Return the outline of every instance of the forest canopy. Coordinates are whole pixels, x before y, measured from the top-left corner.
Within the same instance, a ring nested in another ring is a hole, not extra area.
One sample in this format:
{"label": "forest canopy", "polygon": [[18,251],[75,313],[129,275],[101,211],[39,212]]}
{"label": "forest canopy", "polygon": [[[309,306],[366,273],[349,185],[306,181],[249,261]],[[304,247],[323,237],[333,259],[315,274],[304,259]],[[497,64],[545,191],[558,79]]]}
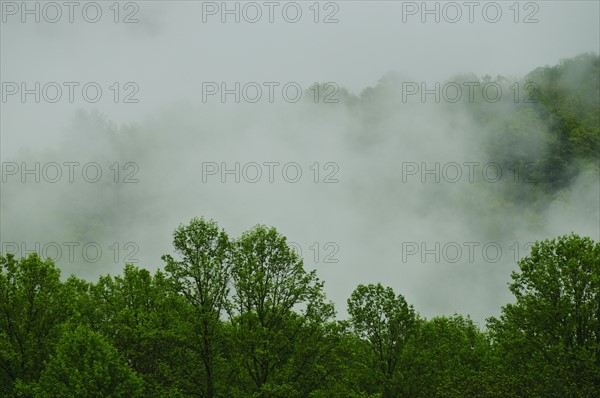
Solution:
{"label": "forest canopy", "polygon": [[315,271],[307,272],[292,246],[276,229],[258,225],[234,240],[212,220],[196,218],[176,229],[173,235],[174,255],[163,255],[165,267],[153,273],[128,263],[120,275],[106,275],[91,283],[73,275],[64,281],[51,259],[43,259],[34,253],[20,260],[9,254],[0,258],[0,395],[8,397],[295,397],[593,397],[600,393],[600,243],[574,234],[537,242],[513,274],[510,289],[516,300],[503,307],[500,318],[489,318],[486,329],[479,328],[467,315],[423,317],[398,293],[380,283],[357,286],[347,301],[349,320],[336,319],[334,305],[328,301]]}

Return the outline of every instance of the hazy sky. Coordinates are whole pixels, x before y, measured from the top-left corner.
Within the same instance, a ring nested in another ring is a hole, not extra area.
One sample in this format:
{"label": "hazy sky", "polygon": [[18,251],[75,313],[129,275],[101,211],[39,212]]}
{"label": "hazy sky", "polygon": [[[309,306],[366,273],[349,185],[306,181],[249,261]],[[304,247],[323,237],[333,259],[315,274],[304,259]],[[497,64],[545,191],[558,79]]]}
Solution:
{"label": "hazy sky", "polygon": [[[286,2],[273,5],[273,23],[269,23],[269,8],[259,1],[262,17],[256,24],[244,21],[254,17],[255,9],[246,7],[244,2],[227,2],[232,10],[238,4],[241,23],[235,23],[235,15],[225,15],[227,23],[221,23],[221,2],[182,1],[178,2],[145,1],[121,10],[118,16],[121,20],[133,12],[139,23],[114,23],[115,14],[110,2],[100,2],[103,17],[94,25],[83,20],[85,1],[73,10],[73,23],[69,23],[69,7],[61,7],[62,16],[57,23],[47,23],[40,5],[40,23],[34,23],[35,15],[25,15],[27,23],[21,23],[22,7],[8,13],[9,2],[3,1],[3,21],[1,31],[2,81],[100,82],[105,92],[114,81],[134,81],[140,86],[138,105],[111,104],[109,92],[95,107],[120,123],[138,120],[166,104],[183,99],[196,101],[201,98],[202,81],[294,81],[305,85],[317,81],[334,81],[356,93],[378,81],[387,71],[398,70],[415,79],[446,79],[457,73],[473,72],[477,74],[521,76],[536,67],[556,63],[561,59],[589,51],[598,51],[600,34],[598,22],[599,3],[595,1],[556,1],[522,2],[518,8],[511,2],[474,2],[471,23],[468,2],[455,2],[459,7],[444,7],[444,2],[426,3],[429,9],[438,8],[440,23],[435,22],[435,14],[422,15],[421,2],[369,1],[332,2],[335,7],[321,1],[319,20],[323,20],[332,13],[339,23],[314,23],[315,12],[311,2],[299,2],[302,15],[298,23],[286,23],[284,16],[294,17],[295,7],[289,7],[283,12]],[[57,129],[66,115],[78,108],[93,108],[79,96],[72,105],[65,101],[54,104],[34,104],[33,108],[12,100],[3,104],[2,132],[3,156],[12,153],[22,145],[44,145]],[[498,22],[494,23],[496,7],[489,4],[498,4],[502,13]],[[213,3],[219,8],[216,15],[207,15]],[[88,7],[85,15],[94,18],[95,7]],[[462,14],[456,23],[445,22],[455,19],[457,8]],[[47,19],[53,18],[56,11],[46,9]],[[538,23],[523,23],[527,19],[537,19]],[[514,23],[516,8],[520,23]]]}
{"label": "hazy sky", "polygon": [[[408,81],[436,83],[464,73],[502,75],[516,81],[537,66],[551,65],[584,52],[600,51],[599,1],[474,2],[427,2],[425,14],[420,1],[258,2],[147,1],[121,2],[117,11],[112,2],[77,2],[72,11],[62,3],[1,1],[0,70],[2,85],[0,154],[3,162],[101,162],[105,178],[114,178],[113,162],[119,162],[120,179],[133,172],[139,183],[108,188],[111,194],[86,182],[50,184],[2,184],[1,229],[3,242],[40,241],[80,241],[86,221],[106,216],[112,227],[102,229],[102,236],[86,236],[87,241],[119,240],[119,264],[112,267],[65,265],[67,271],[90,277],[119,270],[125,253],[134,251],[126,242],[135,242],[141,266],[161,267],[160,254],[169,252],[171,230],[196,215],[215,219],[234,236],[258,223],[273,225],[299,245],[308,268],[316,268],[339,312],[345,314],[345,301],[356,284],[380,281],[401,293],[424,315],[468,313],[480,322],[511,298],[505,286],[514,263],[510,242],[526,242],[573,231],[587,234],[598,240],[597,190],[589,190],[589,175],[574,184],[571,202],[557,202],[535,227],[510,209],[500,216],[483,205],[493,189],[476,190],[471,184],[398,184],[402,169],[398,160],[442,162],[478,160],[478,128],[457,113],[447,115],[427,104],[407,105],[398,115],[379,122],[375,145],[363,148],[348,138],[357,132],[351,116],[342,110],[332,116],[301,104],[284,102],[281,87],[288,83],[306,90],[315,82],[331,82],[357,95],[393,70]],[[460,246],[478,240],[480,246],[491,240],[503,243],[504,255],[498,263],[422,261],[416,255],[403,262],[403,242],[458,242]],[[262,180],[257,183],[221,181],[221,174],[203,175],[220,163],[261,164]],[[259,104],[235,104],[230,94],[222,104],[218,93],[202,99],[212,81],[214,87],[252,84],[247,95],[258,85],[264,94]],[[95,130],[77,119],[77,111],[99,112],[119,130],[127,143],[117,149],[109,141],[109,128]],[[278,168],[274,183],[267,182],[265,162],[297,163],[304,174],[298,184],[284,180]],[[514,225],[512,236],[500,228],[497,236],[481,235],[485,217]],[[72,230],[60,216],[75,210],[80,216]],[[458,198],[474,200],[470,213],[454,203]],[[40,102],[35,103],[35,93],[21,97],[23,87],[35,91],[38,81]],[[274,104],[264,100],[269,93],[265,82],[273,83]],[[97,102],[92,103],[97,86],[103,91]],[[57,86],[62,96],[54,104]],[[576,208],[591,205],[591,213]],[[69,101],[69,87],[73,88],[73,102]],[[88,83],[87,99],[81,90]],[[104,246],[105,257],[114,254]],[[23,12],[23,3],[34,13]]]}

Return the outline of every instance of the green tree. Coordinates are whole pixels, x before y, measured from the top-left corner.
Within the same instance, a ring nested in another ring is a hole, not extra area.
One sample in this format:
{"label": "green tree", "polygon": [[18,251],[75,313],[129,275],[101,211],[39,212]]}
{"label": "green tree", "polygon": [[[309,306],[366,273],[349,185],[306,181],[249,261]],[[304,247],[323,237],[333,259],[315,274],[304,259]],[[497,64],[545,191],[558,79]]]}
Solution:
{"label": "green tree", "polygon": [[15,383],[18,384],[22,395],[27,396],[28,385],[37,381],[43,366],[43,362],[48,358],[59,335],[58,327],[72,315],[71,299],[60,280],[60,272],[49,258],[43,262],[36,253],[17,261],[11,253],[5,257],[0,255],[0,395],[12,396]]}
{"label": "green tree", "polygon": [[227,235],[224,230],[219,230],[217,222],[194,218],[189,225],[181,226],[174,231],[173,238],[174,248],[181,258],[177,260],[168,254],[162,257],[166,263],[165,270],[171,281],[176,292],[182,296],[189,306],[183,315],[193,339],[192,347],[196,348],[204,366],[205,397],[210,398],[215,397],[216,369],[219,360],[219,345],[222,338],[222,325],[221,318],[228,305],[229,284],[231,271],[231,244]]}
{"label": "green tree", "polygon": [[160,270],[153,275],[147,270],[127,264],[122,275],[100,277],[99,281],[91,287],[90,291],[93,313],[89,322],[95,331],[102,333],[121,353],[134,370],[144,379],[145,390],[144,395],[150,397],[178,396],[180,390],[189,391],[187,383],[197,387],[193,377],[182,377],[182,369],[201,359],[193,355],[187,347],[186,337],[182,330],[180,316],[184,304],[172,290],[167,278]]}
{"label": "green tree", "polygon": [[496,352],[503,367],[505,395],[509,396],[581,398],[600,395],[600,244],[586,237],[571,234],[535,243],[530,254],[519,262],[520,271],[512,274],[513,282],[509,288],[516,298],[516,302],[503,307],[501,319],[491,318],[489,324]]}
{"label": "green tree", "polygon": [[419,322],[418,330],[408,342],[401,356],[400,365],[402,376],[402,396],[416,398],[443,397],[447,398],[456,397],[489,397],[486,384],[488,368],[489,346],[487,338],[470,319],[457,315],[450,317],[439,317]]}
{"label": "green tree", "polygon": [[326,378],[321,388],[312,392],[311,398],[381,398],[381,393],[366,393],[378,390],[378,384],[372,369],[372,363],[366,360],[372,354],[368,342],[359,338],[352,331],[348,321],[340,321],[335,326],[335,346],[327,353],[328,365]]}
{"label": "green tree", "polygon": [[[319,337],[327,335],[326,331],[319,328],[334,315],[333,306],[325,301],[322,291],[323,284],[317,279],[315,271],[305,272],[302,259],[298,258],[293,248],[287,244],[286,239],[273,228],[257,226],[235,241],[232,274],[235,289],[230,315],[232,326],[233,348],[238,351],[237,366],[245,371],[241,384],[252,386],[244,389],[244,393],[259,397],[306,396],[309,391],[301,392],[306,383],[299,382],[320,365],[320,351],[316,342]],[[319,387],[316,378],[312,384],[312,390]],[[286,371],[289,378],[283,377]],[[301,348],[304,355],[300,356]]]}
{"label": "green tree", "polygon": [[352,293],[348,301],[348,311],[353,329],[359,338],[368,341],[374,362],[373,370],[379,389],[384,398],[396,397],[398,385],[398,365],[401,353],[409,339],[415,331],[417,320],[414,310],[406,301],[402,295],[396,296],[392,288],[385,288],[379,283],[375,285],[359,285]]}
{"label": "green tree", "polygon": [[143,397],[142,381],[137,375],[127,364],[116,349],[101,335],[92,331],[88,326],[81,325],[70,331],[67,326],[60,339],[55,352],[48,361],[41,375],[35,394],[35,398],[65,398],[69,397],[98,398]]}

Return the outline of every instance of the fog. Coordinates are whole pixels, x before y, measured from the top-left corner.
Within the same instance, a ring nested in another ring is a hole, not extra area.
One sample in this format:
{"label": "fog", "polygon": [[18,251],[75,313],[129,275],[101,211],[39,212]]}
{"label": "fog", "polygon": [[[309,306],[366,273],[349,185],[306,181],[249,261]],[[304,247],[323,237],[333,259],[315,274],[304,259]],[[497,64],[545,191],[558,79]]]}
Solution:
{"label": "fog", "polygon": [[[440,14],[439,24],[432,15],[423,23],[412,2],[318,2],[318,24],[313,2],[299,2],[303,18],[292,24],[275,11],[272,24],[263,5],[263,18],[254,24],[244,20],[244,3],[227,2],[241,11],[239,24],[233,14],[222,24],[219,2],[147,2],[122,3],[116,24],[111,3],[99,2],[103,18],[90,24],[75,10],[73,24],[68,21],[66,8],[59,22],[21,20],[21,11],[2,3],[0,76],[2,80],[0,230],[3,251],[42,251],[56,258],[64,277],[72,273],[92,281],[100,274],[119,273],[125,261],[153,270],[163,266],[160,255],[172,252],[172,229],[198,215],[213,219],[234,238],[258,223],[276,227],[301,252],[307,269],[316,269],[341,318],[345,317],[346,299],[358,283],[382,282],[402,294],[424,316],[464,313],[481,323],[512,299],[506,286],[517,259],[524,257],[531,242],[574,232],[600,241],[600,194],[598,169],[586,168],[559,192],[532,203],[507,199],[507,186],[529,188],[521,171],[499,169],[487,149],[498,133],[492,124],[479,122],[465,105],[466,89],[460,102],[447,101],[450,90],[421,97],[423,85],[430,90],[467,74],[505,76],[503,100],[484,104],[503,120],[511,117],[516,106],[510,87],[532,70],[586,52],[599,52],[599,3],[595,2],[519,2],[518,23],[509,3],[497,3],[503,14],[497,23],[488,22],[476,8],[472,24],[461,1],[462,18],[455,23],[445,21],[455,14]],[[514,149],[533,157],[546,147],[547,122],[522,113],[531,133]],[[21,96],[22,82],[31,90],[40,81],[40,102],[31,94]],[[62,98],[51,104],[56,85],[42,91],[49,81],[61,86]],[[96,103],[85,99],[99,86],[103,93]],[[240,82],[238,94],[221,96],[224,82],[230,91]],[[80,89],[90,82],[96,83],[86,94]],[[75,88],[70,102],[66,82]],[[121,22],[130,13],[137,23]],[[338,23],[322,23],[326,16],[337,19]],[[526,16],[539,20],[535,23],[522,23]],[[259,91],[261,100],[250,103]]]}

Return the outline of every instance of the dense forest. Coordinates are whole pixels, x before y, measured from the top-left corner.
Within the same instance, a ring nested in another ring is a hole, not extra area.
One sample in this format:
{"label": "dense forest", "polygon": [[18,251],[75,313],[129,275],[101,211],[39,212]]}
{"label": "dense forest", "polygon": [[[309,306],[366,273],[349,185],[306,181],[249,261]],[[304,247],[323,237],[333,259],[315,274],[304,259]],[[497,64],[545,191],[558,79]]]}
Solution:
{"label": "dense forest", "polygon": [[503,307],[501,317],[488,319],[487,329],[481,330],[466,316],[422,318],[402,295],[381,284],[358,285],[347,301],[349,320],[336,320],[334,305],[327,300],[315,271],[307,272],[291,245],[274,229],[259,225],[233,240],[212,221],[196,218],[174,230],[175,256],[164,255],[165,267],[154,273],[128,264],[119,276],[104,276],[93,283],[71,276],[65,282],[51,260],[44,260],[33,254],[17,261],[11,254],[0,258],[0,394],[9,397],[416,397],[594,397],[600,395],[600,243],[573,234],[535,243],[529,256],[521,260],[510,287],[516,301]]}
{"label": "dense forest", "polygon": [[[509,289],[515,298],[481,328],[466,315],[425,318],[401,294],[386,286],[392,282],[358,285],[347,299],[348,319],[339,319],[315,270],[308,271],[291,244],[275,228],[259,225],[233,239],[212,220],[196,217],[173,232],[174,254],[162,256],[163,264],[154,274],[142,266],[127,264],[120,274],[89,278],[64,274],[51,259],[5,253],[0,258],[0,397],[147,397],[364,398],[481,397],[584,398],[600,396],[600,242],[572,233],[537,241],[513,272]],[[434,105],[463,116],[479,128],[484,160],[498,162],[506,171],[520,164],[528,181],[508,179],[501,184],[480,184],[485,196],[457,195],[453,198],[467,208],[491,194],[490,206],[503,209],[480,220],[482,235],[511,228],[502,215],[516,212],[531,224],[581,176],[597,185],[600,163],[600,59],[597,54],[584,54],[556,65],[537,68],[517,83],[505,77],[456,76],[452,82],[498,83],[505,94],[499,102],[463,96],[460,104],[444,102]],[[166,177],[155,190],[133,191],[98,184],[73,200],[81,204],[47,214],[76,231],[79,240],[95,240],[98,236],[142,220],[144,209],[137,206],[143,196],[160,197]],[[413,109],[401,100],[402,78],[391,74],[356,96],[340,88],[338,107],[315,105],[316,121],[336,112],[348,112],[353,127],[343,139],[365,152],[391,130],[392,116]],[[148,167],[160,152],[139,146],[145,140],[159,149],[168,139],[148,132],[148,139],[133,125],[116,132],[112,127],[82,117],[80,130],[109,140],[105,147],[149,158]],[[37,186],[21,186],[21,191],[3,192],[3,202],[38,195]],[[396,180],[373,179],[386,188],[400,183]],[[15,223],[10,226],[40,234],[38,229]],[[91,204],[98,191],[103,190],[102,200]],[[598,216],[598,208],[589,208],[591,220]],[[4,226],[12,211],[3,208]],[[432,196],[431,208],[441,205]],[[566,224],[566,234],[575,228]]]}

